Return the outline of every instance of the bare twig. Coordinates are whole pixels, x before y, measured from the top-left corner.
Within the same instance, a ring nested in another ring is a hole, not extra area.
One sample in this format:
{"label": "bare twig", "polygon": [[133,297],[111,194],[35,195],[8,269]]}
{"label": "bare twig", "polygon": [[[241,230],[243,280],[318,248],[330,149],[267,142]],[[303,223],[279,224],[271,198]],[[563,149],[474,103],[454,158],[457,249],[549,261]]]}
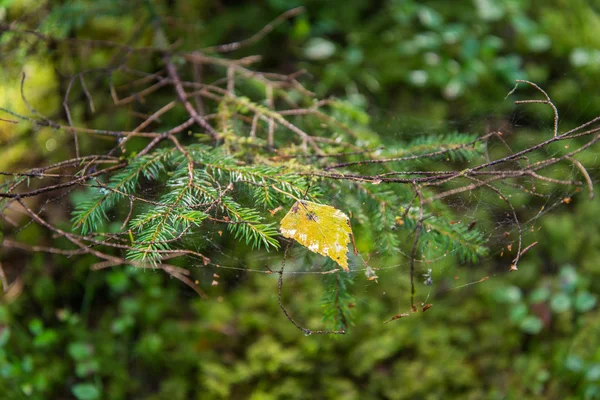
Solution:
{"label": "bare twig", "polygon": [[285,267],[285,263],[287,256],[287,254],[292,242],[288,242],[285,249],[281,268],[279,271],[273,271],[279,274],[278,285],[278,299],[279,305],[282,311],[289,321],[297,328],[301,331],[307,336],[315,334],[317,335],[322,334],[344,334],[347,332],[344,330],[313,330],[303,327],[296,322],[291,316],[288,312],[283,303],[283,298],[282,294],[283,290],[283,276]]}
{"label": "bare twig", "polygon": [[305,8],[301,7],[295,8],[285,12],[266,25],[259,31],[250,37],[244,40],[216,46],[214,46],[203,49],[206,52],[212,52],[212,51],[224,53],[233,51],[245,46],[255,43],[259,41],[273,30],[277,26],[283,22],[303,12]]}
{"label": "bare twig", "polygon": [[218,134],[211,125],[207,123],[204,119],[192,106],[187,99],[187,96],[181,84],[181,81],[178,74],[175,66],[167,55],[164,59],[166,65],[169,76],[174,82],[174,87],[178,97],[179,101],[183,103],[187,111],[195,122],[199,124],[203,128],[211,135],[214,140],[218,140]]}
{"label": "bare twig", "polygon": [[8,292],[9,286],[8,281],[1,262],[0,263],[0,281],[2,284],[3,292],[6,293]]}
{"label": "bare twig", "polygon": [[580,162],[572,157],[567,157],[567,159],[573,163],[580,171],[584,177],[586,181],[588,187],[589,193],[589,199],[593,201],[594,195],[594,190],[593,183],[589,174],[586,169],[581,162]]}

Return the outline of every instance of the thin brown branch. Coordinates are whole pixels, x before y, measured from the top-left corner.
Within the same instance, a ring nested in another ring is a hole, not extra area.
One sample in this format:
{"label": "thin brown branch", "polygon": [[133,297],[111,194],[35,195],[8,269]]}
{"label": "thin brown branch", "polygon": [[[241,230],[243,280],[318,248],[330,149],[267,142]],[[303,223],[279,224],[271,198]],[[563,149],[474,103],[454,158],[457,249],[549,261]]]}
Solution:
{"label": "thin brown branch", "polygon": [[1,262],[0,263],[0,281],[2,285],[3,291],[6,294],[8,291],[9,287],[8,280],[5,273],[4,269]]}
{"label": "thin brown branch", "polygon": [[525,80],[516,80],[517,83],[525,83],[533,87],[541,93],[543,94],[546,100],[542,101],[538,100],[522,100],[513,102],[516,104],[539,103],[548,104],[552,108],[554,115],[554,120],[553,131],[554,137],[558,137],[559,133],[558,132],[559,116],[557,108],[551,100],[548,94],[541,88],[536,84],[532,82]]}
{"label": "thin brown branch", "polygon": [[107,173],[113,171],[120,169],[127,165],[124,161],[116,166],[110,167],[85,175],[73,180],[45,187],[27,192],[19,193],[6,193],[0,192],[0,197],[17,199],[37,196],[41,194],[50,192],[84,183],[85,182],[90,179]]}
{"label": "thin brown branch", "polygon": [[411,252],[410,263],[410,279],[411,285],[410,308],[414,313],[417,309],[414,303],[415,296],[416,292],[415,285],[415,261],[417,253],[418,245],[423,225],[424,216],[423,205],[423,197],[421,189],[415,182],[413,185],[414,189],[419,199],[419,218],[416,225],[413,243]]}
{"label": "thin brown branch", "polygon": [[593,183],[590,176],[588,172],[581,162],[569,156],[569,157],[566,158],[573,163],[580,171],[584,177],[586,181],[588,187],[589,195],[589,199],[592,200],[594,199],[594,190]]}
{"label": "thin brown branch", "polygon": [[234,51],[242,47],[250,45],[259,41],[268,34],[273,31],[273,29],[285,21],[304,12],[304,7],[296,7],[285,12],[266,25],[259,31],[250,37],[244,40],[221,45],[204,48],[203,51],[209,52],[213,51],[223,53]]}
{"label": "thin brown branch", "polygon": [[164,59],[169,77],[172,79],[177,96],[180,102],[182,102],[187,111],[193,120],[210,134],[215,141],[218,140],[218,134],[211,125],[207,123],[202,116],[198,113],[187,99],[187,95],[183,88],[176,68],[169,56],[165,56]]}

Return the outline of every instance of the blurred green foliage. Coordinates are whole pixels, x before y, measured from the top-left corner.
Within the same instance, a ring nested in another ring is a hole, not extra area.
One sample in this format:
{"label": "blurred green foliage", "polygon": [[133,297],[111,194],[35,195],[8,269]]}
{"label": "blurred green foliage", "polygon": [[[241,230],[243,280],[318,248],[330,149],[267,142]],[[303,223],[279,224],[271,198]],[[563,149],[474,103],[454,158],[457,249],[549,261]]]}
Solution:
{"label": "blurred green foliage", "polygon": [[[483,283],[435,295],[431,310],[383,326],[382,321],[395,312],[408,290],[405,280],[383,280],[367,287],[359,276],[351,287],[356,300],[354,319],[360,322],[344,337],[304,337],[282,316],[276,300],[276,276],[226,274],[205,302],[174,281],[160,274],[123,269],[89,272],[93,259],[34,254],[28,257],[21,278],[25,287],[19,298],[0,302],[0,397],[12,399],[170,399],[251,398],[255,399],[356,398],[488,398],[492,399],[551,398],[600,398],[600,314],[597,307],[600,290],[600,201],[578,197],[565,210],[546,215],[534,226],[541,243],[526,254],[518,274],[497,274]],[[263,67],[280,73],[307,68],[320,95],[335,93],[371,111],[377,127],[409,136],[419,129],[436,131],[457,125],[484,126],[486,118],[509,119],[509,102],[501,102],[516,78],[528,78],[546,88],[563,114],[562,127],[573,126],[600,114],[600,103],[594,89],[600,76],[600,3],[582,0],[493,0],[429,1],[397,0],[373,3],[365,0],[297,1],[273,0],[241,3],[175,0],[154,2],[159,13],[184,29],[182,48],[191,49],[248,37],[285,9],[304,4],[308,11],[241,53],[264,55]],[[60,103],[53,66],[74,70],[105,65],[109,56],[100,50],[87,59],[70,59],[68,54],[27,52],[23,46],[10,53],[12,59],[0,73],[0,103],[24,111],[19,90],[19,71],[27,71],[26,89],[30,102],[46,114],[57,112]],[[42,31],[57,36],[125,40],[142,20],[136,20],[136,8],[126,2],[77,0],[43,4],[37,12],[48,14]],[[62,157],[66,147],[49,132],[0,126],[0,171]],[[286,282],[286,302],[297,317],[313,327],[322,324],[319,298],[325,300],[321,279],[313,276]],[[0,23],[24,17],[40,5],[32,1],[0,1]],[[530,125],[529,135],[552,118],[542,106],[522,109],[519,121]],[[476,269],[461,267],[461,283],[473,281],[499,266],[497,257]],[[112,116],[90,117],[83,103],[72,111],[78,120],[96,118],[96,124],[109,124]],[[453,285],[453,271],[440,273],[438,285]],[[29,228],[20,235],[34,243],[40,232]],[[598,178],[598,155],[590,154],[591,172]]]}

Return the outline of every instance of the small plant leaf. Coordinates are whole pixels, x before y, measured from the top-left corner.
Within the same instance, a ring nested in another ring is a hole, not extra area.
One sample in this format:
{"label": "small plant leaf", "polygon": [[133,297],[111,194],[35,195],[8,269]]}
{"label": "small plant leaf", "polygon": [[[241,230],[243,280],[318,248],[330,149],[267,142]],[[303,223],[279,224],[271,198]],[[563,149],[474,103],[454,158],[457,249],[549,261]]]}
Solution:
{"label": "small plant leaf", "polygon": [[100,393],[96,386],[92,384],[88,383],[83,383],[79,384],[72,385],[72,392],[75,397],[79,400],[95,400],[100,398]]}
{"label": "small plant leaf", "polygon": [[329,257],[338,264],[346,271],[348,271],[347,248],[352,232],[348,216],[336,208],[307,201],[297,201],[282,220],[280,230],[284,237],[291,238],[295,240],[311,251]]}

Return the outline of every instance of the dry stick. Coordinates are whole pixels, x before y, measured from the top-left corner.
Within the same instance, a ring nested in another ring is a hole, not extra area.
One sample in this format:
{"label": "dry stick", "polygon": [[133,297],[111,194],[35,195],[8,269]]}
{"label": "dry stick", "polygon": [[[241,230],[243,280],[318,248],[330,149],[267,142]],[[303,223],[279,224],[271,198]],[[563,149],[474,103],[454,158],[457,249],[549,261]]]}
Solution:
{"label": "dry stick", "polygon": [[128,214],[122,225],[120,229],[123,230],[127,225],[128,224],[133,212],[134,204],[133,196],[129,196],[130,207],[129,210]]}
{"label": "dry stick", "polygon": [[330,179],[346,180],[378,184],[383,182],[390,183],[400,183],[411,184],[414,182],[421,183],[434,181],[438,179],[444,179],[452,175],[449,174],[442,174],[420,178],[382,178],[379,176],[366,176],[354,174],[321,173],[319,172],[302,172],[297,175],[304,176],[313,176],[322,177]]}
{"label": "dry stick", "polygon": [[[275,127],[273,118],[268,118],[268,130],[267,143],[270,150],[273,151],[274,147],[274,131]],[[275,110],[274,106],[273,89],[271,85],[266,85],[266,95],[267,105],[270,109]],[[303,148],[306,153],[306,140],[303,140]]]}
{"label": "dry stick", "polygon": [[[438,186],[444,183],[447,183],[457,178],[473,176],[496,176],[503,178],[529,176],[551,183],[555,183],[565,185],[581,185],[580,181],[568,181],[550,178],[540,175],[529,169],[534,167],[537,170],[559,162],[561,160],[557,158],[556,159],[544,160],[545,164],[536,163],[530,165],[527,169],[517,170],[491,171],[474,171],[470,169],[459,171],[399,171],[376,175],[340,174],[328,174],[316,172],[306,173],[299,173],[299,175],[318,176],[333,179],[341,179],[374,183],[405,183],[409,184],[414,182],[421,183],[427,186]],[[427,175],[423,178],[387,178],[394,175]]]}
{"label": "dry stick", "polygon": [[[266,116],[263,111],[250,102],[243,102],[230,92],[227,90],[214,85],[204,84],[202,89],[198,92],[193,92],[186,97],[191,97],[197,93],[214,100],[217,101],[229,100],[237,104],[241,104],[249,109],[257,115],[268,124],[273,120],[302,137],[303,142],[308,142],[318,155],[323,155],[324,154],[320,148],[314,143],[317,139],[323,139],[325,138],[312,137],[302,130],[288,121],[280,114],[276,110],[272,110]],[[220,95],[216,95],[207,91],[212,90]]]}
{"label": "dry stick", "polygon": [[106,168],[102,170],[89,174],[85,175],[81,177],[71,181],[49,186],[27,192],[21,193],[6,193],[0,192],[0,197],[17,199],[18,200],[22,198],[32,197],[40,194],[64,188],[73,186],[84,182],[92,178],[103,174],[109,172],[120,169],[128,164],[124,162],[115,166]]}
{"label": "dry stick", "polygon": [[172,101],[167,104],[155,112],[133,130],[126,135],[119,143],[119,146],[123,149],[125,149],[124,144],[132,137],[139,136],[138,133],[166,113],[176,106],[176,101]]}
{"label": "dry stick", "polygon": [[[573,135],[570,134],[580,131],[580,130],[600,121],[600,116],[597,117],[581,125],[566,132],[562,134],[561,133],[561,137],[566,137],[564,136],[572,135],[571,136],[571,138],[579,136],[580,135]],[[597,132],[600,128],[597,127],[582,133],[581,135],[584,135],[588,133],[592,133]]]}
{"label": "dry stick", "polygon": [[85,250],[81,248],[74,250],[67,250],[56,248],[43,246],[33,245],[29,245],[11,240],[6,238],[2,243],[2,247],[13,248],[24,250],[30,252],[43,252],[47,253],[64,255],[69,256],[84,254]]}
{"label": "dry stick", "polygon": [[227,68],[227,91],[233,96],[235,93],[235,69],[232,65]]}
{"label": "dry stick", "polygon": [[246,76],[263,77],[263,80],[265,74],[245,69],[241,69],[241,66],[247,66],[259,62],[262,58],[261,56],[255,55],[233,60],[208,56],[196,51],[194,52],[182,55],[188,62],[203,64],[209,64],[215,66],[219,66],[227,68],[232,67],[236,68],[236,70]]}
{"label": "dry stick", "polygon": [[[135,250],[130,246],[93,239],[93,236],[84,236],[72,233],[65,232],[51,225],[41,218],[32,210],[25,205],[19,197],[16,200],[36,222],[50,230],[66,238],[79,247],[83,253],[90,253],[85,249],[91,249],[94,245],[103,246],[126,250]],[[209,258],[198,252],[190,250],[180,249],[172,250],[147,250],[146,253],[171,254],[176,254],[181,255],[186,254],[195,256],[201,258],[204,265],[206,265],[210,262]],[[119,264],[124,264],[136,266],[144,265],[137,263],[133,263],[125,259],[120,258],[107,255],[96,250],[93,254],[102,259],[115,261],[120,259]],[[45,247],[37,247],[40,251],[53,252],[59,254],[65,254],[69,255],[70,250],[66,250],[56,249],[56,251],[49,251]],[[169,242],[167,241],[157,241],[153,242],[134,242],[134,244],[148,244],[150,245],[158,243]],[[91,242],[91,245],[86,245],[83,241]]]}
{"label": "dry stick", "polygon": [[133,75],[139,75],[140,78],[130,81],[119,86],[115,88],[112,81],[112,75],[110,76],[109,83],[109,87],[113,100],[118,101],[117,90],[122,90],[129,89],[136,86],[145,84],[151,82],[155,80],[161,80],[164,70],[164,68],[154,72],[155,73],[149,73],[142,71],[130,68],[124,65],[120,66],[118,70],[124,72],[129,73]]}
{"label": "dry stick", "polygon": [[207,297],[205,293],[195,284],[196,283],[186,276],[182,274],[172,270],[171,269],[170,267],[163,267],[159,265],[159,267],[169,274],[170,275],[179,280],[195,291],[202,299],[206,299]]}
{"label": "dry stick", "polygon": [[[283,276],[285,267],[285,263],[287,258],[287,254],[292,242],[290,241],[286,246],[283,257],[281,269],[278,271],[273,271],[279,274],[278,285],[278,302],[280,307],[284,314],[290,322],[307,336],[315,334],[344,334],[347,332],[344,330],[313,330],[300,326],[291,316],[286,309],[283,303],[282,290],[283,292]],[[272,271],[267,271],[270,273]]]}
{"label": "dry stick", "polygon": [[[578,181],[565,181],[546,177],[539,175],[532,171],[524,170],[517,174],[500,174],[486,181],[479,181],[483,183],[472,184],[448,190],[429,197],[425,201],[425,205],[440,199],[467,191],[473,190],[490,183],[501,180],[504,180],[510,177],[527,176],[525,175],[532,176],[538,179],[552,183],[568,186],[580,186],[582,183]],[[464,173],[451,179],[462,176],[462,177],[470,179],[473,174],[469,173]],[[430,185],[440,184],[445,182],[439,182],[437,183],[427,183]]]}
{"label": "dry stick", "polygon": [[111,256],[96,250],[88,246],[87,246],[76,237],[78,235],[71,234],[60,229],[50,224],[43,219],[23,202],[24,201],[20,198],[15,199],[31,217],[36,223],[65,238],[80,248],[85,252],[93,255],[104,260],[116,262],[122,264],[123,262],[128,263],[126,260]]}
{"label": "dry stick", "polygon": [[79,150],[79,146],[78,137],[73,127],[74,126],[70,110],[69,103],[69,97],[75,78],[75,76],[70,79],[67,87],[63,101],[63,108],[65,112],[69,126],[69,130],[72,134],[74,142],[75,148],[75,152],[77,158],[80,154]]}
{"label": "dry stick", "polygon": [[96,164],[113,163],[121,162],[120,158],[112,156],[106,155],[92,155],[90,156],[83,156],[83,157],[66,160],[44,167],[37,167],[29,170],[33,175],[37,172],[42,172],[73,165],[82,164],[86,162],[92,162]]}
{"label": "dry stick", "polygon": [[279,124],[300,136],[302,140],[310,144],[317,154],[324,155],[323,151],[319,148],[315,142],[316,138],[311,136],[293,124],[288,121],[274,110],[267,115],[261,115],[264,111],[249,102],[243,102],[235,96],[227,96],[230,94],[227,90],[211,85],[206,85],[206,89],[212,90],[224,96],[237,104],[242,104],[256,114],[261,114],[260,118],[264,120],[268,123],[268,118],[272,118]]}
{"label": "dry stick", "polygon": [[60,126],[54,126],[53,123],[45,121],[40,121],[33,118],[22,115],[19,114],[11,110],[1,107],[0,106],[0,111],[4,112],[13,116],[20,120],[29,122],[38,126],[45,127],[51,126],[55,128],[60,128]]}
{"label": "dry stick", "polygon": [[588,186],[589,194],[589,199],[593,201],[594,195],[594,190],[593,183],[591,179],[589,174],[584,166],[577,160],[571,157],[567,157],[567,159],[571,161],[580,171],[584,177]]}
{"label": "dry stick", "polygon": [[528,251],[536,245],[538,244],[537,240],[536,242],[534,242],[529,245],[521,251],[520,256],[521,257]]}
{"label": "dry stick", "polygon": [[[557,141],[568,139],[569,134],[576,131],[578,129],[574,129],[564,133],[557,136],[554,136],[550,139],[546,140],[528,148],[499,159],[485,163],[470,169],[470,171],[475,171],[492,166],[510,161],[518,158],[524,155],[543,148],[547,147],[548,145]],[[587,143],[585,148],[589,147]],[[590,124],[587,123],[583,125]]]}
{"label": "dry stick", "polygon": [[[325,100],[319,101],[309,108],[297,108],[295,109],[281,110],[277,112],[281,115],[292,115],[296,116],[301,115],[314,115],[325,122],[338,127],[343,130],[355,139],[359,139],[359,135],[355,132],[349,127],[345,124],[336,120],[332,117],[326,114],[319,109],[320,108],[332,102],[332,100]],[[374,149],[372,150],[362,150],[362,153],[370,153],[378,149]],[[356,154],[362,154],[357,152]],[[352,154],[346,154],[349,155],[354,155]]]}
{"label": "dry stick", "polygon": [[113,86],[111,81],[110,90],[113,101],[116,106],[124,105],[144,97],[154,92],[167,85],[170,82],[162,80],[158,80],[160,81],[143,90],[139,92],[133,94],[123,99],[119,99],[116,91]]}
{"label": "dry stick", "polygon": [[[60,125],[56,128],[61,129],[68,130],[72,129],[76,132],[85,133],[96,135],[105,136],[115,137],[119,138],[126,137],[132,134],[132,131],[114,131],[97,129],[76,127],[72,127]],[[135,132],[135,137],[143,137],[154,138],[162,134],[158,132]]]}
{"label": "dry stick", "polygon": [[[525,83],[533,87],[543,94],[546,99],[545,101],[535,100],[530,100],[514,101],[515,104],[540,103],[547,104],[553,109],[554,115],[554,124],[553,129],[554,137],[558,137],[558,130],[559,116],[557,108],[551,100],[548,94],[541,88],[536,84],[532,82],[525,80],[516,80],[516,85],[519,83]],[[517,86],[509,93],[509,95],[513,93]]]}
{"label": "dry stick", "polygon": [[377,164],[384,163],[407,161],[433,157],[441,155],[472,146],[496,134],[495,132],[491,132],[468,143],[459,145],[449,146],[451,148],[444,148],[441,150],[423,154],[403,157],[398,157],[383,159],[376,159],[339,163],[325,168],[325,170],[335,169],[355,165]]}
{"label": "dry stick", "polygon": [[152,123],[159,120],[160,117],[169,111],[173,109],[176,105],[176,101],[171,101],[148,117],[139,125],[131,131],[130,135],[136,134],[144,129]]}
{"label": "dry stick", "polygon": [[256,139],[256,133],[257,125],[259,117],[259,114],[255,114],[252,119],[250,134],[250,138],[255,139]]}
{"label": "dry stick", "polygon": [[24,93],[24,85],[26,77],[26,73],[24,72],[23,72],[20,85],[20,91],[21,97],[24,103],[29,110],[31,112],[35,115],[38,116],[44,120],[47,125],[55,128],[59,125],[53,121],[49,119],[36,110],[27,100]]}
{"label": "dry stick", "polygon": [[209,52],[214,51],[224,53],[233,51],[245,46],[252,44],[259,41],[273,30],[277,26],[287,20],[303,12],[305,7],[297,7],[283,13],[266,25],[259,31],[250,37],[244,40],[221,45],[208,47],[202,50]]}
{"label": "dry stick", "polygon": [[575,155],[590,147],[600,140],[600,133],[593,138],[589,141],[575,150],[572,151],[564,155],[557,158],[552,158],[545,160],[540,161],[531,165],[530,168],[535,171],[557,163],[562,160],[566,160]]}
{"label": "dry stick", "polygon": [[21,29],[17,29],[15,24],[0,24],[0,31],[9,31],[17,33],[26,33],[35,36],[44,41],[57,43],[58,42],[65,42],[72,43],[84,46],[88,48],[101,47],[109,47],[125,49],[129,52],[145,52],[149,53],[156,52],[162,52],[165,50],[154,47],[134,47],[111,41],[90,39],[66,38],[59,38],[41,34],[41,33],[33,30]]}
{"label": "dry stick", "polygon": [[424,216],[423,209],[423,197],[422,192],[419,186],[415,182],[413,184],[415,191],[419,198],[419,219],[417,223],[415,231],[415,235],[411,252],[410,271],[411,293],[411,298],[410,302],[411,308],[411,312],[416,312],[417,310],[414,304],[414,300],[416,292],[414,279],[415,275],[415,263],[417,248],[421,233],[422,229]]}
{"label": "dry stick", "polygon": [[[203,77],[204,63],[193,63],[192,70],[193,68],[193,74],[194,82],[200,84],[202,83]],[[205,114],[204,105],[202,97],[199,94],[194,96],[194,100],[196,105],[196,108],[199,114],[203,115]]]}
{"label": "dry stick", "polygon": [[[487,162],[476,167],[469,169],[469,171],[476,171],[485,168],[517,159],[526,154],[545,147],[555,141],[568,139],[570,134],[578,131],[600,120],[600,116],[590,121],[564,133],[559,135],[557,131],[558,127],[558,112],[555,112],[555,134],[552,138],[533,146],[497,160]],[[326,168],[326,170],[334,168],[339,168],[354,165],[391,162],[412,160],[421,158],[434,156],[459,149],[486,139],[491,135],[496,133],[490,133],[479,138],[469,144],[460,146],[453,149],[448,149],[417,156],[376,160],[367,160],[337,164]],[[550,101],[550,104],[555,111],[556,107]],[[461,172],[457,172],[456,175],[465,174]],[[597,130],[593,130],[589,133],[595,133]],[[515,89],[508,94],[510,95]]]}
{"label": "dry stick", "polygon": [[[164,271],[169,275],[179,280],[195,291],[202,299],[206,299],[207,297],[205,293],[189,278],[185,275],[189,275],[189,271],[179,267],[168,264],[158,264],[154,266],[146,264],[142,264],[140,265],[134,265],[138,268],[154,269],[156,268],[160,269]],[[90,268],[95,271],[120,265],[123,263],[115,263],[111,261],[103,261],[105,262],[94,263]]]}
{"label": "dry stick", "polygon": [[194,120],[199,125],[209,133],[215,141],[218,140],[218,134],[211,125],[206,122],[202,116],[198,113],[187,99],[187,96],[183,88],[175,66],[170,59],[169,56],[165,56],[164,58],[169,76],[173,82],[174,87],[179,101],[182,102],[188,113]]}
{"label": "dry stick", "polygon": [[[119,137],[127,136],[132,131],[115,131],[96,129],[73,127],[58,124],[50,120],[46,121],[47,120],[41,121],[22,115],[10,110],[0,107],[0,111],[5,112],[19,119],[41,127],[51,127],[60,130],[73,130],[77,132],[93,134],[106,136]],[[144,137],[152,137],[160,136],[162,133],[152,132],[138,132],[135,136]]]}
{"label": "dry stick", "polygon": [[[304,69],[290,75],[283,75],[279,74],[258,72],[250,70],[244,67],[262,60],[260,56],[250,56],[235,60],[230,60],[208,56],[198,52],[191,52],[193,53],[182,54],[183,58],[192,63],[197,64],[209,64],[215,66],[219,66],[227,68],[233,67],[237,73],[247,78],[251,78],[259,80],[268,85],[280,88],[293,88],[297,90],[308,97],[314,97],[315,94],[307,89],[295,79],[292,77],[305,73]],[[185,86],[194,85],[190,82],[181,82]]]}
{"label": "dry stick", "polygon": [[468,185],[448,190],[429,197],[424,200],[424,204],[428,204],[446,197],[461,193],[467,191],[473,190],[485,185],[496,181],[506,179],[501,175],[489,179],[485,181],[481,181],[481,183],[475,183]]}
{"label": "dry stick", "polygon": [[196,121],[192,118],[190,118],[184,123],[161,134],[153,139],[137,156],[142,156],[146,154],[152,150],[158,143],[172,135],[179,133],[184,130],[193,125]]}
{"label": "dry stick", "polygon": [[32,173],[15,173],[0,171],[0,175],[16,177],[25,177],[48,178],[60,178],[67,177],[72,178],[76,176],[77,175],[69,174],[47,174],[42,172]]}
{"label": "dry stick", "polygon": [[[191,82],[181,82],[181,86],[203,87],[203,89],[198,92],[194,92],[191,94],[186,94],[186,99],[194,96],[201,95],[219,101],[222,99],[206,91],[211,89],[220,93],[237,102],[236,96],[231,96],[227,90],[211,85],[199,84]],[[302,138],[304,145],[307,141],[319,155],[323,156],[323,154],[319,147],[314,143],[318,138],[310,136],[286,120],[281,116],[276,114],[275,119],[281,124],[299,135]],[[255,115],[259,114],[260,118],[272,124],[273,116],[269,119],[261,114],[259,110],[255,109],[252,105],[246,105],[255,112]],[[161,79],[161,82],[175,83],[172,79]],[[229,67],[235,64],[230,63],[225,63]],[[206,121],[207,117],[204,118]]]}
{"label": "dry stick", "polygon": [[417,198],[419,198],[419,194],[417,193],[415,193],[415,194],[409,203],[405,210],[402,214],[400,218],[403,221],[407,216],[409,212]]}
{"label": "dry stick", "polygon": [[[550,143],[559,140],[567,134],[565,133],[541,143],[501,159],[486,163],[468,170],[469,173],[493,165],[513,159],[521,155],[544,147]],[[542,161],[534,164],[529,167],[536,170],[556,163],[561,160],[566,159],[590,147],[600,140],[600,134],[599,134],[577,149],[560,157]],[[463,187],[449,190],[430,197],[425,200],[426,204],[451,195],[457,194],[468,190],[472,190],[483,185],[481,184],[472,184]],[[488,180],[484,183],[490,183],[504,178],[503,176],[499,176]],[[466,172],[456,174],[466,176]],[[545,178],[548,180],[557,182],[559,182],[550,178]]]}
{"label": "dry stick", "polygon": [[6,276],[1,262],[0,263],[0,281],[2,284],[4,294],[5,293],[7,293],[9,288],[8,281]]}
{"label": "dry stick", "polygon": [[83,74],[79,74],[81,86],[83,91],[88,101],[91,113],[95,113],[95,108],[92,96],[91,95],[88,90],[83,77]]}

